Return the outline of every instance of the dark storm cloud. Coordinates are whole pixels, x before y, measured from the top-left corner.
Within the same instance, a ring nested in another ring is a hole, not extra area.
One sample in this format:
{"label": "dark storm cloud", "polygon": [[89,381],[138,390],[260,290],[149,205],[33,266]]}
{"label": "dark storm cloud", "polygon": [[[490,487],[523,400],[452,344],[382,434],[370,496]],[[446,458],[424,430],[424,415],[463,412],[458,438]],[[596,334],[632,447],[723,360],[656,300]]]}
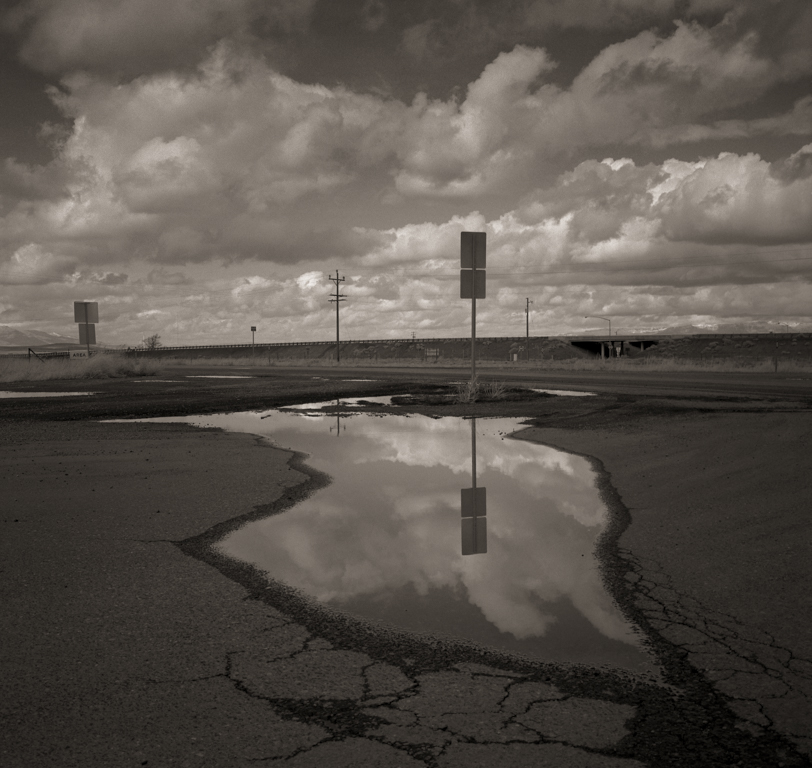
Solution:
{"label": "dark storm cloud", "polygon": [[315,0],[285,0],[281,2],[265,3],[258,0],[82,0],[23,0],[4,16],[4,26],[21,36],[20,58],[35,69],[58,74],[80,70],[126,79],[171,69],[194,69],[206,49],[220,40],[245,37],[253,27],[271,33],[287,33],[306,26]]}

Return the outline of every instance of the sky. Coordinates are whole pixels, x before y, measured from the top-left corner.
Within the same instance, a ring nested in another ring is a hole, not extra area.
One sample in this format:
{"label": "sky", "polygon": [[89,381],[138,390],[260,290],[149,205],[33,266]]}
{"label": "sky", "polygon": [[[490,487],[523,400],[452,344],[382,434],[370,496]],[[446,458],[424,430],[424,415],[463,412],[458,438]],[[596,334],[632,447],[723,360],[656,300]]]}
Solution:
{"label": "sky", "polygon": [[470,335],[470,302],[459,298],[460,231],[487,232],[487,298],[477,302],[478,336],[523,336],[529,308],[530,335],[562,335],[607,330],[629,333],[688,327],[761,331],[812,330],[812,3],[805,0],[328,0],[3,0],[0,11],[0,325],[75,335],[73,301],[99,302],[98,341],[131,346],[158,332],[164,345],[236,343],[269,342],[330,340],[336,334],[332,276],[342,276],[341,339],[460,337]]}

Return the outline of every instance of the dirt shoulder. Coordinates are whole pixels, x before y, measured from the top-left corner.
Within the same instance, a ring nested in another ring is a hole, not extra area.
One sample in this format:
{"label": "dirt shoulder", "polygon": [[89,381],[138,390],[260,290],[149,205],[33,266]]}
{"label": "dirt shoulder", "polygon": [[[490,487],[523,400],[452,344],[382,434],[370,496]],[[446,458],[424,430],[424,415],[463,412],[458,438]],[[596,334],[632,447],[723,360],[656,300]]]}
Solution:
{"label": "dirt shoulder", "polygon": [[[172,411],[240,409],[354,393],[380,393],[381,385],[307,380],[294,390],[288,380],[273,391],[242,387],[240,382],[202,383],[193,395],[170,384],[112,384],[104,400],[85,406],[53,401],[6,409],[0,437],[3,638],[2,763],[13,766],[316,764],[463,765],[480,758],[490,765],[538,764],[616,766],[809,764],[793,747],[809,754],[809,705],[812,651],[805,630],[810,566],[801,546],[809,541],[811,411],[802,403],[642,399],[630,397],[540,398],[530,402],[450,408],[456,415],[512,415],[535,422],[522,436],[595,458],[619,521],[627,514],[609,570],[617,595],[649,633],[678,692],[593,671],[512,669],[443,653],[439,647],[410,649],[321,627],[317,617],[291,616],[270,599],[254,576],[189,555],[206,532],[289,506],[318,482],[291,455],[248,437],[171,425],[101,424],[86,417],[167,415]],[[589,733],[618,717],[634,718],[598,748],[578,733],[556,738],[548,725],[531,725],[531,714],[552,710],[551,696],[570,705]],[[468,714],[439,714],[450,690],[460,692]],[[159,387],[149,395],[135,395],[139,386]]]}

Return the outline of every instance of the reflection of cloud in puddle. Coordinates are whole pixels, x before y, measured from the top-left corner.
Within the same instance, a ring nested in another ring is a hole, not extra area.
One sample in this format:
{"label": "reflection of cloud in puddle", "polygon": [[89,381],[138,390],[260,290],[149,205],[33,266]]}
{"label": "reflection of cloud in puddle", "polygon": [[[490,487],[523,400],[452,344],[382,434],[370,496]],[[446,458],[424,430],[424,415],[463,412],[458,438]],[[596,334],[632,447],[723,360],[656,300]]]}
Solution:
{"label": "reflection of cloud in puddle", "polygon": [[[269,575],[328,605],[374,619],[379,606],[395,607],[408,593],[425,596],[414,612],[440,611],[438,622],[444,618],[442,599],[471,606],[474,617],[498,636],[481,642],[542,644],[557,660],[591,660],[592,656],[574,658],[569,647],[608,642],[612,650],[600,650],[604,664],[636,653],[637,638],[605,589],[593,552],[607,515],[596,488],[594,475],[585,459],[530,442],[503,437],[522,425],[511,419],[477,419],[477,486],[487,488],[487,555],[461,555],[460,489],[471,486],[471,422],[453,418],[357,415],[340,421],[346,430],[335,433],[336,415],[274,412],[264,421],[257,412],[189,418],[182,420],[264,435],[280,446],[308,454],[307,464],[332,476],[332,483],[285,512],[249,524],[231,533],[218,546],[229,555],[254,564]],[[455,625],[440,630],[455,635]],[[522,645],[518,652],[537,654]],[[630,665],[642,663],[636,655]]]}
{"label": "reflection of cloud in puddle", "polygon": [[[606,637],[632,642],[633,634],[606,592],[591,554],[606,514],[594,484],[594,476],[584,459],[533,443],[499,438],[518,425],[513,420],[480,420],[477,424],[478,485],[488,487],[488,555],[468,558],[459,554],[460,488],[470,485],[471,458],[470,423],[454,419],[433,420],[420,417],[361,418],[363,426],[341,434],[340,440],[299,441],[284,427],[273,432],[275,442],[311,453],[310,462],[330,473],[335,483],[300,504],[291,512],[252,524],[233,533],[223,545],[226,550],[267,570],[273,576],[323,601],[339,605],[358,596],[391,592],[411,584],[420,594],[443,587],[462,589],[493,625],[519,639],[544,635],[555,618],[547,606],[565,597]],[[331,416],[299,420],[298,431],[324,433]]]}
{"label": "reflection of cloud in puddle", "polygon": [[253,376],[243,375],[187,375],[186,378],[201,378],[224,379],[235,379],[254,378]]}

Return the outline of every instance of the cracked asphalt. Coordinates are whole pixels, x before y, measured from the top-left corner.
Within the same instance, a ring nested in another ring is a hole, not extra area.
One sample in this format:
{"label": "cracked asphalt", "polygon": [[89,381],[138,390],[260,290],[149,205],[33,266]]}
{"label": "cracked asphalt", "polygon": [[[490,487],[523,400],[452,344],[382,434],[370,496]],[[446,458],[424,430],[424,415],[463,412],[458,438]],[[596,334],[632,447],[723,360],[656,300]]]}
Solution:
{"label": "cracked asphalt", "polygon": [[643,631],[663,671],[660,678],[636,677],[610,669],[538,664],[481,649],[390,633],[323,611],[279,584],[270,584],[250,567],[222,559],[210,546],[224,532],[250,519],[287,509],[328,480],[309,471],[304,459],[248,436],[172,425],[61,420],[47,403],[38,418],[5,418],[0,435],[2,646],[0,685],[0,762],[4,766],[424,766],[610,767],[810,765],[812,676],[808,563],[812,413],[807,402],[745,411],[717,402],[704,410],[694,402],[669,408],[606,396],[589,403],[538,406],[525,413],[536,423],[521,435],[592,457],[614,522],[600,548],[608,583],[619,602]]}

